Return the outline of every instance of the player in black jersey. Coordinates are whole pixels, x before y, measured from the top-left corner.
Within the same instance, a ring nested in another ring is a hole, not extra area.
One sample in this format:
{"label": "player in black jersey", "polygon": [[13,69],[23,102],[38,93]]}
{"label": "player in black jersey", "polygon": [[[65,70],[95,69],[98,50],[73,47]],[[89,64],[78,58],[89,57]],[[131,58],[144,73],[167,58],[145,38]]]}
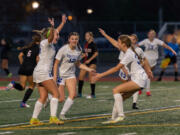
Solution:
{"label": "player in black jersey", "polygon": [[[86,31],[85,36],[86,43],[84,47],[83,62],[85,64],[89,67],[95,69],[96,69],[97,60],[98,52],[96,44],[93,42],[94,38],[93,37],[93,33],[91,32],[87,32]],[[84,79],[87,72],[88,71],[82,70],[80,70],[79,76],[78,93],[78,97],[82,97],[82,88],[84,83]],[[89,80],[91,87],[91,95],[87,96],[87,98],[95,98],[95,83],[93,83],[92,79],[92,75],[93,74],[89,73]]]}
{"label": "player in black jersey", "polygon": [[5,72],[8,77],[11,77],[12,76],[12,72],[11,74],[8,68],[8,57],[10,50],[10,45],[7,39],[6,38],[2,38],[0,43],[1,49],[2,47],[1,52],[1,66],[2,68]]}
{"label": "player in black jersey", "polygon": [[36,34],[32,37],[33,41],[31,43],[26,46],[20,48],[19,46],[18,50],[21,50],[18,57],[19,58],[20,66],[18,74],[19,74],[20,79],[20,83],[15,82],[13,81],[7,86],[7,90],[14,88],[19,91],[23,91],[25,89],[27,81],[29,84],[29,86],[20,105],[20,107],[31,107],[25,103],[27,102],[27,101],[31,95],[35,86],[35,83],[33,81],[33,75],[32,77],[33,71],[36,65],[38,60],[39,50],[39,45],[41,40],[41,36]]}

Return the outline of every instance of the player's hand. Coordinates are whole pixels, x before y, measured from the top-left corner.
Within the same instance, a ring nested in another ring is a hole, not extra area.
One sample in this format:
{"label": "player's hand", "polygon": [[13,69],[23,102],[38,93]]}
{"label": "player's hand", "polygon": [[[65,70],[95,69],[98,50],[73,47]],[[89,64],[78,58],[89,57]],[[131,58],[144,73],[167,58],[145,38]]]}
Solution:
{"label": "player's hand", "polygon": [[89,72],[92,73],[94,75],[96,72],[96,70],[91,68],[90,67]]}
{"label": "player's hand", "polygon": [[48,22],[50,23],[53,28],[54,26],[54,18],[48,18]]}
{"label": "player's hand", "polygon": [[150,79],[154,79],[152,78],[154,77],[152,71],[149,70],[147,73],[147,74]]}
{"label": "player's hand", "polygon": [[177,55],[177,54],[173,49],[172,53],[175,55]]}
{"label": "player's hand", "polygon": [[97,73],[95,73],[97,74],[92,77],[93,82],[97,82],[101,77],[101,74]]}
{"label": "player's hand", "polygon": [[91,62],[88,60],[84,62],[86,63],[84,64],[89,64]]}
{"label": "player's hand", "polygon": [[67,18],[65,14],[63,14],[62,17],[62,23],[65,24],[67,20]]}
{"label": "player's hand", "polygon": [[107,34],[106,33],[103,29],[99,28],[99,31],[103,36]]}

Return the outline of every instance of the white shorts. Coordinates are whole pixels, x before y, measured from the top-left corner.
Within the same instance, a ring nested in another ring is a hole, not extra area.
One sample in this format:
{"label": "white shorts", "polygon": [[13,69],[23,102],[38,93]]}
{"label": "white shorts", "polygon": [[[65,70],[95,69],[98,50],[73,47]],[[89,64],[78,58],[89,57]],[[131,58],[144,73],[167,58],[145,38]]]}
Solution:
{"label": "white shorts", "polygon": [[131,76],[131,80],[137,84],[138,85],[140,86],[138,87],[145,88],[147,84],[147,82],[148,77],[145,71],[141,71],[143,72],[136,73],[132,75]]}
{"label": "white shorts", "polygon": [[65,85],[66,80],[74,78],[76,78],[76,76],[74,75],[66,77],[58,77],[57,82],[58,85]]}
{"label": "white shorts", "polygon": [[40,83],[44,81],[53,79],[53,77],[51,73],[43,73],[34,71],[33,74],[33,82],[38,83]]}
{"label": "white shorts", "polygon": [[128,76],[124,73],[122,69],[120,69],[119,74],[119,75],[121,79],[126,81],[127,79],[128,81]]}

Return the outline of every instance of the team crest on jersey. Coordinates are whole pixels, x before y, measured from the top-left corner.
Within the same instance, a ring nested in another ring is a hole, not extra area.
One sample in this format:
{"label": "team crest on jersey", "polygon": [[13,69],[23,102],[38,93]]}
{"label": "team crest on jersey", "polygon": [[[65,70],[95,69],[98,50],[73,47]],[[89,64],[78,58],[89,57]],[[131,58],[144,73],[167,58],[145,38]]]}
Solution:
{"label": "team crest on jersey", "polygon": [[69,59],[69,63],[73,63],[76,62],[78,57],[75,55],[66,54],[68,55],[67,56]]}

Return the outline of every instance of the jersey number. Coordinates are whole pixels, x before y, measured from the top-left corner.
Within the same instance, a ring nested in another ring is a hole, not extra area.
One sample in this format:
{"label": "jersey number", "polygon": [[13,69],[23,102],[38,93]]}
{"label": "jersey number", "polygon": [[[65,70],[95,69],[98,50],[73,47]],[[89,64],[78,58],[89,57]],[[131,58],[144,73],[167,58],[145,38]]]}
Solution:
{"label": "jersey number", "polygon": [[31,57],[32,51],[30,49],[27,54],[27,57]]}

